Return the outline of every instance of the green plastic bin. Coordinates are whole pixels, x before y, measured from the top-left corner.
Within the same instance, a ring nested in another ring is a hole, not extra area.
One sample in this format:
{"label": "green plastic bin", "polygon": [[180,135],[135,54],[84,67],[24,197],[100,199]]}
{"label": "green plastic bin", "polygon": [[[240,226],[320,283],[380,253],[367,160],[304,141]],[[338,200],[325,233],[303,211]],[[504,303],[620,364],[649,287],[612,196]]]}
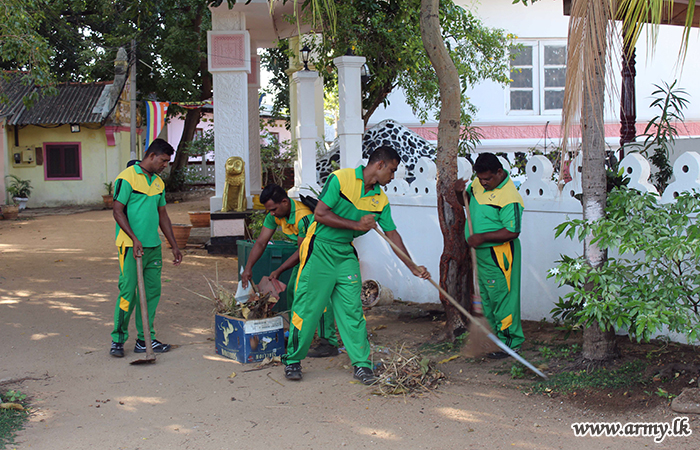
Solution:
{"label": "green plastic bin", "polygon": [[[282,263],[292,256],[297,249],[297,244],[287,241],[276,241],[274,240],[269,242],[265,250],[253,268],[252,275],[252,279],[255,284],[259,283],[263,276],[269,276],[270,273],[280,267]],[[253,240],[237,240],[238,263],[238,270],[239,278],[241,272],[245,267],[254,244]],[[283,311],[287,310],[287,298],[285,289],[280,295],[280,299],[273,310],[276,311]],[[285,271],[280,275],[279,280],[288,285],[292,271],[291,269]]]}

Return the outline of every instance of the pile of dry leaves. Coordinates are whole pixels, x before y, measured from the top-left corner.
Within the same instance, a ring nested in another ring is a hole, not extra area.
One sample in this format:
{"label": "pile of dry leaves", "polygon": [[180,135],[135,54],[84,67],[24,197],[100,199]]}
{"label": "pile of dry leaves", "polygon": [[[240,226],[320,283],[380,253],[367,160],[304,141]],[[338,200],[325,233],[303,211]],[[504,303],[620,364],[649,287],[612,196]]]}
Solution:
{"label": "pile of dry leaves", "polygon": [[375,371],[379,381],[373,384],[375,394],[382,395],[402,395],[420,392],[428,392],[438,387],[440,381],[446,377],[441,371],[437,370],[429,359],[413,353],[402,347],[396,351],[386,347],[375,354],[375,358],[379,356],[381,362]]}

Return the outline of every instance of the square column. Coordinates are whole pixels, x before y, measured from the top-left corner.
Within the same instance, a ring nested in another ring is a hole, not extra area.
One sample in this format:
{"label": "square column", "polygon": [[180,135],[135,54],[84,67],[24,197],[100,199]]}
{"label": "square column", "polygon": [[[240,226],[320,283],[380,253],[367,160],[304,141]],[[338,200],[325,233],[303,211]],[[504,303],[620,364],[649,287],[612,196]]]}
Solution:
{"label": "square column", "polygon": [[338,134],[340,151],[340,168],[354,168],[362,158],[362,139],[364,131],[364,122],[362,118],[361,73],[361,68],[367,59],[359,56],[341,56],[333,60],[338,69],[339,109]]}
{"label": "square column", "polygon": [[246,27],[245,14],[233,11],[225,7],[212,8],[212,31],[208,31],[209,70],[212,74],[213,83],[215,150],[215,196],[210,199],[210,208],[212,212],[221,210],[226,175],[225,168],[226,159],[233,156],[240,156],[245,161],[245,184],[246,194],[250,197],[251,187],[251,163],[249,155],[250,149],[249,98],[248,75],[251,69],[250,46],[250,37]]}
{"label": "square column", "polygon": [[292,74],[291,81],[295,85],[297,96],[295,134],[297,145],[297,159],[295,163],[295,185],[289,192],[290,196],[298,198],[299,191],[309,191],[303,194],[312,194],[309,187],[320,193],[320,188],[317,183],[316,166],[316,145],[318,141],[318,130],[316,124],[316,111],[315,102],[310,100],[315,98],[316,85],[320,80],[317,71],[303,70]]}

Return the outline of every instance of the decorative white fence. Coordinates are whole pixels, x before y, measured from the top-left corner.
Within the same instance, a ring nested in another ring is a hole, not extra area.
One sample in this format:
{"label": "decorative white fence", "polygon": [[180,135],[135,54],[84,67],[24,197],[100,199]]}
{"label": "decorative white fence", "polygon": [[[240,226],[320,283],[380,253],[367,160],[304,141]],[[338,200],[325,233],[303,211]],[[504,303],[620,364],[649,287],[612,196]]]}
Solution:
{"label": "decorative white fence", "polygon": [[[562,254],[579,255],[583,253],[582,244],[563,237],[555,239],[554,228],[565,220],[582,217],[582,205],[573,195],[581,193],[580,159],[570,165],[571,181],[560,191],[552,178],[553,168],[549,160],[542,156],[534,156],[528,162],[526,168],[527,179],[523,181],[519,189],[525,203],[522,232],[520,236],[522,247],[522,319],[532,320],[551,319],[550,312],[558,298],[566,293],[565,288],[559,288],[552,279],[547,279],[547,273]],[[389,198],[395,223],[415,261],[426,266],[435,278],[439,273],[439,261],[444,246],[437,215],[436,174],[435,164],[430,159],[422,159],[417,163],[416,178],[410,185],[403,178],[405,173],[399,168],[395,178],[385,189]],[[356,239],[363,279],[375,279],[392,290],[397,298],[418,302],[439,302],[438,293],[429,283],[415,278],[375,232]],[[700,191],[700,154],[688,152],[679,156],[674,165],[674,181],[668,186],[661,198],[661,202],[671,202],[681,191]],[[651,170],[648,161],[638,154],[628,154],[619,165],[630,179],[629,186],[644,192],[657,192],[649,182]],[[471,164],[461,157],[457,165],[460,178],[471,178]]]}

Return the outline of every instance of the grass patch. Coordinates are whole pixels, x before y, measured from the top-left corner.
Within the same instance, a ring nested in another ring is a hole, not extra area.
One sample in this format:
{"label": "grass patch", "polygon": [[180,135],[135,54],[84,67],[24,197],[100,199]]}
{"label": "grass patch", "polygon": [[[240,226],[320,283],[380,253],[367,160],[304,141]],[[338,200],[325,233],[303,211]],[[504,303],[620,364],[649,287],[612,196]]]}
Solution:
{"label": "grass patch", "polygon": [[569,345],[565,344],[557,345],[549,345],[538,346],[538,350],[542,356],[548,361],[554,358],[570,361],[574,361],[576,354],[581,353],[581,346],[577,344]]}
{"label": "grass patch", "polygon": [[464,333],[456,338],[454,342],[444,342],[436,344],[430,343],[426,343],[422,344],[419,348],[419,352],[432,353],[438,353],[442,354],[449,353],[455,353],[460,352],[466,341],[468,333]]}
{"label": "grass patch", "polygon": [[[28,419],[29,413],[27,410],[21,411],[10,409],[0,409],[0,450],[5,449],[7,446],[15,443],[15,438],[16,434],[19,430],[23,429]],[[8,391],[14,394],[8,396],[6,392],[2,394],[2,399],[5,399],[8,403],[15,402],[22,404],[26,409],[27,405],[26,396],[15,396],[14,391]]]}
{"label": "grass patch", "polygon": [[647,364],[640,360],[636,360],[623,364],[620,368],[612,370],[598,369],[589,373],[585,370],[564,372],[551,376],[549,380],[537,382],[531,388],[532,392],[541,393],[545,392],[550,393],[554,391],[561,393],[569,393],[579,390],[598,388],[605,389],[619,389],[649,380],[644,374]]}

